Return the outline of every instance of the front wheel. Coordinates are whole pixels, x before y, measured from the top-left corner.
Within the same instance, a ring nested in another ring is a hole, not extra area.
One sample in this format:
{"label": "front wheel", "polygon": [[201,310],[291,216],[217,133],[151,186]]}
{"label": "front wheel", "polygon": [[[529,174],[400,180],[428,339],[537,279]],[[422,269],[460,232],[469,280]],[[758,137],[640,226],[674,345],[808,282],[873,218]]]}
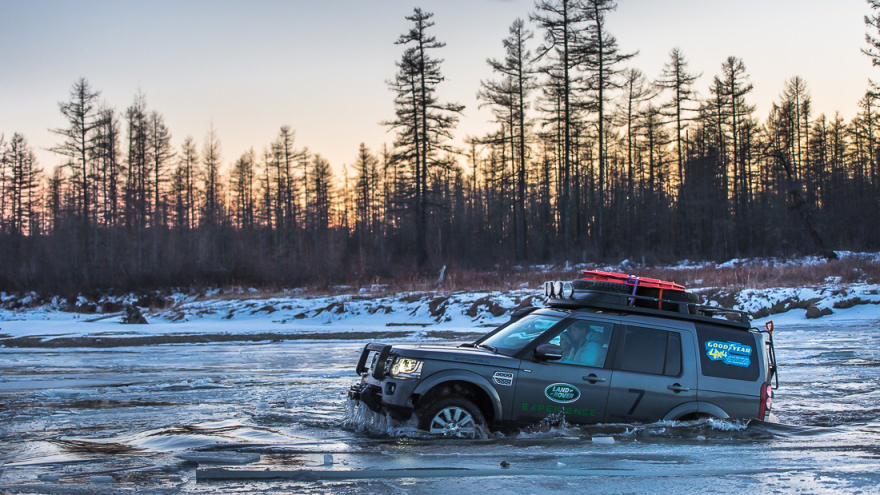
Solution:
{"label": "front wheel", "polygon": [[485,418],[477,406],[467,399],[460,397],[445,397],[437,400],[429,404],[418,416],[420,429],[425,430],[432,434],[440,435],[446,437],[475,438],[484,434],[486,426]]}

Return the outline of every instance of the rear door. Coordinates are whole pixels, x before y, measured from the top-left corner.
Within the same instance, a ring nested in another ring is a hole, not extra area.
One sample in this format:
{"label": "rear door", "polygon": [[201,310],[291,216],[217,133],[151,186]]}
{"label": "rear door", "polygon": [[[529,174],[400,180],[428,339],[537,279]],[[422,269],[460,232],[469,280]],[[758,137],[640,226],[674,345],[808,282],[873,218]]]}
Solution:
{"label": "rear door", "polygon": [[683,331],[635,326],[626,326],[621,329],[613,362],[613,375],[611,381],[605,421],[610,423],[619,422],[653,422],[664,418],[666,414],[679,405],[696,400],[697,388],[696,363],[693,352],[694,344],[692,334]]}
{"label": "rear door", "polygon": [[607,322],[575,319],[559,333],[550,339],[549,343],[565,346],[575,336],[586,347],[602,349],[590,353],[590,360],[564,359],[560,361],[538,361],[531,355],[523,358],[517,378],[513,414],[514,419],[521,424],[533,424],[549,416],[564,416],[569,423],[582,424],[598,423],[604,420],[612,371],[605,366],[609,345],[615,325]]}
{"label": "rear door", "polygon": [[766,355],[761,348],[763,340],[760,334],[703,323],[695,323],[699,343],[698,350],[701,368],[699,399],[701,403],[710,403],[720,408],[732,418],[756,418],[759,412],[761,387],[768,380]]}

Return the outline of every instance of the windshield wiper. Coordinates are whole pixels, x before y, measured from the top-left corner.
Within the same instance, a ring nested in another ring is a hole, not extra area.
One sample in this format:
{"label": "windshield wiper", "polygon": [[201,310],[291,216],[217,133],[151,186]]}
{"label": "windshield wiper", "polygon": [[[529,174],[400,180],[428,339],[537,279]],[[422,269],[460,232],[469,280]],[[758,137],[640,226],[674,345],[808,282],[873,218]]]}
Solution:
{"label": "windshield wiper", "polygon": [[496,347],[489,345],[480,343],[478,346],[479,347],[485,348],[491,351],[496,354],[497,354],[498,350]]}

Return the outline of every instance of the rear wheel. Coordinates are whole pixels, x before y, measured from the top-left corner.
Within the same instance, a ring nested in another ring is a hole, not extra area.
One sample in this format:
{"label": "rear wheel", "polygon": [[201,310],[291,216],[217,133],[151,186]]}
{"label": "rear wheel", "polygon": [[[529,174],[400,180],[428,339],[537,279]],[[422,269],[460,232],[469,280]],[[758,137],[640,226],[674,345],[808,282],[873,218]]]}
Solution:
{"label": "rear wheel", "polygon": [[468,399],[453,396],[441,398],[431,403],[418,413],[419,428],[430,433],[446,437],[475,438],[483,434],[486,426],[485,418],[477,406]]}

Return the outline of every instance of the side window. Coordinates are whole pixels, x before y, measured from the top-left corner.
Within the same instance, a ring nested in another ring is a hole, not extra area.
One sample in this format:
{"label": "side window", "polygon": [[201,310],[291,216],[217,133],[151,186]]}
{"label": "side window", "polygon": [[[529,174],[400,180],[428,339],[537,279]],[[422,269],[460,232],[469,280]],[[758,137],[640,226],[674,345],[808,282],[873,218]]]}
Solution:
{"label": "side window", "polygon": [[614,369],[622,371],[671,376],[680,376],[682,369],[681,336],[676,332],[638,327],[625,327],[616,357]]}
{"label": "side window", "polygon": [[681,337],[679,333],[675,332],[668,332],[668,337],[666,355],[666,361],[663,375],[671,376],[679,376],[682,371],[682,356]]}
{"label": "side window", "polygon": [[581,320],[576,320],[550,341],[561,346],[563,357],[559,362],[599,368],[604,366],[606,359],[614,325],[610,323]]}
{"label": "side window", "polygon": [[754,335],[749,331],[721,328],[717,326],[698,323],[696,327],[699,344],[699,351],[702,374],[706,376],[748,381],[758,380],[759,373],[758,359]]}

